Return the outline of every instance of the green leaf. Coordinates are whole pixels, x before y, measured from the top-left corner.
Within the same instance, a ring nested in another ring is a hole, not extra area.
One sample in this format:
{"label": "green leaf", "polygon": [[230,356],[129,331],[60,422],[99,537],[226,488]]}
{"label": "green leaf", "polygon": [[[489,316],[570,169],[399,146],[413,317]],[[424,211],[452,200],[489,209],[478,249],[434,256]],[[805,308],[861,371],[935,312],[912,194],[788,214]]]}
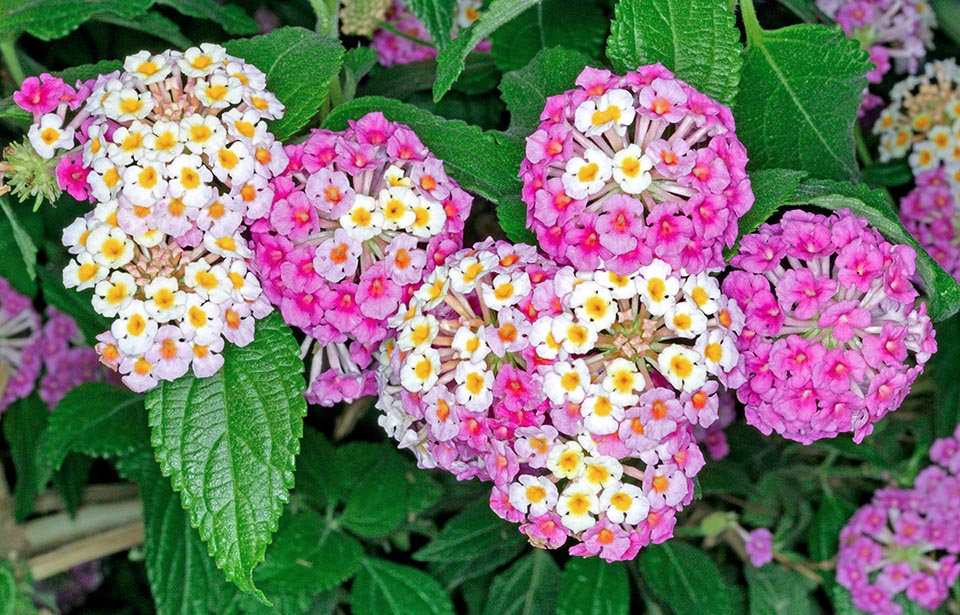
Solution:
{"label": "green leaf", "polygon": [[703,551],[686,543],[674,540],[658,545],[650,545],[643,550],[640,557],[639,568],[643,579],[657,595],[676,615],[736,615],[728,587],[715,564]]}
{"label": "green leaf", "polygon": [[598,5],[590,0],[571,2],[564,0],[545,0],[540,4],[528,9],[518,17],[505,24],[491,35],[491,53],[499,69],[505,72],[523,68],[544,49],[561,46],[571,52],[579,52],[599,61],[604,38],[609,26],[609,22]]}
{"label": "green leaf", "polygon": [[520,193],[520,182],[517,176],[518,164],[523,155],[522,143],[498,142],[494,135],[461,121],[443,119],[410,105],[386,98],[376,97],[362,97],[336,107],[324,122],[324,127],[333,130],[347,129],[347,119],[357,119],[373,111],[381,111],[388,119],[408,125],[435,156],[443,161],[447,172],[463,189],[494,201],[505,195]]}
{"label": "green leaf", "polygon": [[448,92],[464,69],[467,55],[483,40],[501,26],[515,18],[534,5],[538,4],[541,0],[494,0],[483,12],[478,20],[468,28],[461,30],[456,39],[442,49],[437,57],[438,65],[437,77],[433,89],[433,98],[437,102]]}
{"label": "green leaf", "polygon": [[108,13],[95,17],[96,21],[114,25],[145,33],[178,47],[182,48],[191,47],[191,41],[185,37],[177,24],[160,13],[150,11],[135,18],[127,18]]}
{"label": "green leaf", "polygon": [[545,49],[539,52],[525,67],[505,74],[500,85],[503,100],[506,104],[511,116],[509,131],[524,136],[532,134],[540,124],[540,116],[545,106],[547,97],[561,93],[574,87],[576,78],[591,61],[589,57],[577,51],[558,47]]}
{"label": "green leaf", "polygon": [[175,490],[179,491],[192,523],[229,580],[245,591],[255,591],[251,570],[262,560],[293,484],[294,458],[298,451],[306,405],[302,395],[305,388],[298,343],[276,312],[257,323],[255,340],[243,349],[230,345],[224,352],[225,365],[217,374],[200,380],[189,375],[172,382],[163,382],[148,393],[146,402],[155,451],[164,475],[170,476]]}
{"label": "green leaf", "polygon": [[960,316],[955,316],[936,324],[936,337],[939,346],[938,351],[932,358],[932,379],[936,386],[935,399],[934,428],[936,437],[950,437],[960,422]]}
{"label": "green leaf", "polygon": [[931,0],[930,3],[936,14],[939,28],[957,43],[960,43],[960,5],[954,0]]}
{"label": "green leaf", "polygon": [[413,560],[431,562],[449,562],[482,559],[501,544],[512,543],[521,548],[525,542],[521,535],[512,524],[506,523],[494,514],[486,501],[479,501],[453,518],[444,526],[442,531],[425,546],[413,554]]}
{"label": "green leaf", "polygon": [[750,615],[813,615],[819,612],[810,594],[817,584],[813,581],[793,570],[774,565],[767,565],[761,568],[745,565],[744,572],[748,586],[750,606]]}
{"label": "green leaf", "polygon": [[94,2],[87,0],[0,0],[0,32],[9,36],[14,36],[22,30],[42,40],[47,41],[63,37],[94,16],[109,13],[126,18],[133,18],[147,12],[154,0],[98,0]]}
{"label": "green leaf", "polygon": [[352,443],[337,449],[337,466],[348,474],[341,476],[341,484],[349,484],[345,506],[338,521],[347,529],[364,537],[375,537],[387,534],[396,529],[409,514],[416,514],[436,502],[441,494],[441,488],[424,472],[416,468],[410,460],[403,456],[389,442],[377,443]]}
{"label": "green leaf", "polygon": [[0,615],[14,615],[15,611],[17,594],[19,593],[17,589],[16,580],[12,570],[6,562],[0,561]]}
{"label": "green leaf", "polygon": [[557,599],[556,615],[626,615],[630,608],[629,585],[626,571],[622,563],[608,564],[597,557],[581,558],[576,557],[569,560],[563,572],[561,587]]}
{"label": "green leaf", "polygon": [[917,270],[922,280],[929,302],[929,315],[935,321],[943,320],[960,310],[960,283],[937,263],[903,226],[883,192],[870,189],[866,186],[839,182],[808,180],[801,184],[796,194],[795,204],[807,204],[832,210],[847,209],[865,218],[890,241],[911,246],[917,251]]}
{"label": "green leaf", "polygon": [[455,612],[449,597],[435,580],[420,570],[379,559],[365,559],[362,563],[362,568],[354,580],[350,597],[350,605],[353,615],[451,615]]}
{"label": "green leaf", "polygon": [[535,246],[537,242],[535,234],[526,227],[526,219],[527,206],[519,195],[510,195],[501,199],[497,209],[497,217],[501,227],[509,239],[516,243],[526,243]]}
{"label": "green leaf", "polygon": [[422,23],[429,33],[437,49],[442,50],[450,41],[450,34],[455,20],[456,0],[407,0],[405,4]]}
{"label": "green leaf", "polygon": [[59,468],[69,453],[77,452],[94,457],[119,456],[149,445],[149,437],[146,425],[142,396],[133,393],[126,389],[100,382],[93,382],[80,385],[67,393],[50,415],[49,425],[37,445],[37,472],[35,485],[38,490],[44,487],[55,470]]}
{"label": "green leaf", "polygon": [[326,100],[329,82],[339,74],[344,50],[338,40],[298,27],[284,27],[267,34],[247,39],[241,39],[228,42],[225,46],[229,53],[238,56],[255,65],[267,75],[267,88],[274,93],[286,107],[283,117],[271,123],[270,128],[278,140],[285,140],[305,126],[317,112],[320,106]]}
{"label": "green leaf", "polygon": [[63,284],[61,271],[57,268],[42,268],[37,271],[44,299],[46,303],[74,319],[82,333],[87,344],[92,346],[97,343],[96,336],[110,328],[110,322],[94,310],[90,302],[92,291],[79,292],[74,289],[66,289]]}
{"label": "green leaf", "polygon": [[48,423],[49,411],[45,404],[34,394],[11,405],[5,412],[1,422],[3,432],[9,447],[16,474],[16,482],[14,486],[15,516],[18,521],[24,521],[33,511],[34,497],[40,491],[36,486],[36,481],[38,458],[36,454],[36,444]]}
{"label": "green leaf", "polygon": [[832,496],[825,499],[817,511],[807,537],[809,550],[811,557],[817,560],[827,560],[835,556],[838,550],[839,542],[839,533],[855,511],[855,506],[849,502]]}
{"label": "green leaf", "polygon": [[813,0],[779,0],[779,3],[788,9],[805,22],[810,23],[817,23],[819,19]]}
{"label": "green leaf", "polygon": [[727,105],[731,104],[736,94],[742,61],[739,31],[736,26],[736,20],[727,0],[621,0],[616,6],[616,17],[611,26],[611,34],[607,44],[607,55],[619,73],[635,70],[639,66],[660,62],[693,87]]}
{"label": "green leaf", "polygon": [[70,453],[62,462],[52,478],[52,482],[69,514],[74,516],[82,503],[82,498],[90,477],[90,472],[94,462],[93,458],[82,454]]}
{"label": "green leaf", "polygon": [[855,153],[854,126],[863,91],[867,84],[865,75],[872,66],[856,41],[846,38],[839,27],[800,24],[771,31],[762,30],[757,21],[751,0],[744,0],[741,5],[748,38],[740,86],[734,109],[739,137],[749,152],[752,168],[789,168],[808,172],[811,176],[832,179],[856,179],[859,174]]}
{"label": "green leaf", "polygon": [[[37,283],[35,277],[31,277],[24,260],[16,255],[19,250],[10,221],[4,216],[0,216],[0,254],[11,255],[0,259],[0,277],[7,279],[16,290],[32,298],[37,294]],[[28,223],[32,221],[39,222],[38,217],[30,216],[24,222]]]}
{"label": "green leaf", "polygon": [[557,596],[561,587],[561,571],[547,550],[537,549],[518,560],[509,568],[495,578],[490,586],[489,593],[483,615],[552,615],[555,611]]}
{"label": "green leaf", "polygon": [[5,197],[0,197],[0,206],[9,221],[15,242],[19,250],[25,266],[28,277],[32,280],[36,280],[37,248],[33,241],[21,225]]}
{"label": "green leaf", "polygon": [[885,187],[894,187],[908,184],[913,181],[913,173],[906,161],[900,160],[884,164],[877,164],[864,168],[862,172],[864,182],[874,187],[882,186]]}
{"label": "green leaf", "polygon": [[207,615],[214,612],[221,612],[221,602],[229,586],[211,558],[197,531],[191,526],[177,496],[155,462],[150,462],[144,469],[139,482],[144,509],[144,557],[148,579],[156,605],[158,615]]}
{"label": "green leaf", "polygon": [[171,7],[183,15],[213,22],[221,26],[226,32],[236,35],[246,35],[253,34],[259,31],[259,27],[254,19],[245,13],[243,9],[233,4],[224,4],[207,0],[156,0],[157,4]]}

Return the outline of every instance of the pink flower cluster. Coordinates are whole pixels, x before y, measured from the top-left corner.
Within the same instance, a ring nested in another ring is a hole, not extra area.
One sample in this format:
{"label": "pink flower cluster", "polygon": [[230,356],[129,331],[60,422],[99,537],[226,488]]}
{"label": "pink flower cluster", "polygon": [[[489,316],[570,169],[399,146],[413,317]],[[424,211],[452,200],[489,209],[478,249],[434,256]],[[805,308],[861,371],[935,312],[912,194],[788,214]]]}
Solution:
{"label": "pink flower cluster", "polygon": [[539,129],[526,139],[526,156],[521,166],[528,225],[536,234],[541,248],[560,263],[568,263],[579,269],[595,269],[602,261],[615,272],[629,273],[657,258],[691,273],[724,266],[722,247],[733,245],[738,233],[737,220],[753,205],[753,194],[745,169],[747,152],[734,133],[734,119],[729,109],[677,79],[662,64],[643,66],[623,77],[588,67],[575,80],[579,88],[548,98]]}
{"label": "pink flower cluster", "polygon": [[[420,20],[399,0],[394,0],[387,13],[386,21],[393,29],[380,28],[375,31],[371,41],[371,48],[375,50],[380,64],[386,67],[431,59],[437,57],[437,50],[432,44],[432,38]],[[458,30],[469,26],[479,18],[482,0],[456,0],[456,19],[452,29],[454,39]],[[477,51],[488,51],[490,47],[489,41],[484,41],[477,47]]]}
{"label": "pink flower cluster", "polygon": [[660,259],[625,276],[604,268],[582,271],[558,266],[538,256],[535,247],[488,240],[452,255],[432,272],[390,323],[398,333],[383,344],[378,369],[380,422],[388,433],[416,455],[422,468],[440,467],[463,479],[477,477],[494,483],[489,504],[498,515],[518,524],[534,545],[557,549],[573,536],[572,555],[599,556],[609,561],[632,559],[645,544],[662,542],[671,536],[676,513],[693,500],[693,479],[705,463],[692,433],[695,425],[707,427],[718,418],[717,384],[736,384],[739,358],[734,340],[744,320],[736,304],[721,295],[718,282],[709,274],[683,275]]}
{"label": "pink flower cluster", "polygon": [[945,601],[960,575],[960,508],[956,505],[960,498],[960,427],[952,437],[936,440],[929,454],[934,463],[919,473],[912,489],[884,489],[876,492],[871,503],[856,512],[841,532],[837,568],[837,581],[851,591],[854,605],[873,615],[901,615],[902,607],[893,600],[901,593],[910,601],[925,609],[935,610]]}
{"label": "pink flower cluster", "polygon": [[900,202],[900,217],[905,226],[917,240],[944,269],[955,277],[960,278],[960,230],[955,222],[956,213],[956,203],[951,188],[946,180],[944,168],[939,167],[931,171],[920,173],[916,178],[916,187],[907,194]]}
{"label": "pink flower cluster", "polygon": [[826,216],[791,209],[775,224],[763,225],[758,232],[742,238],[740,253],[730,261],[734,269],[724,281],[723,292],[742,306],[747,320],[739,344],[745,359],[746,384],[738,389],[738,396],[746,407],[746,421],[767,435],[773,431],[804,444],[850,431],[858,443],[873,430],[873,423],[898,407],[936,347],[932,325],[913,282],[916,255],[912,247],[890,244],[864,220],[845,210]]}
{"label": "pink flower cluster", "polygon": [[45,313],[46,317],[38,347],[45,371],[39,382],[38,395],[52,410],[70,390],[84,383],[103,380],[109,375],[99,361],[95,349],[85,345],[81,332],[72,318],[48,306]]}
{"label": "pink flower cluster", "polygon": [[14,290],[7,280],[0,278],[0,412],[4,411],[13,401],[27,397],[34,389],[35,381],[42,368],[42,360],[40,347],[41,337],[41,318],[32,305],[30,299]]}
{"label": "pink flower cluster", "polygon": [[314,348],[307,399],[326,406],[375,392],[373,375],[365,369],[371,362],[371,352],[388,335],[387,320],[435,266],[460,247],[462,233],[473,199],[446,175],[443,163],[432,155],[410,128],[387,120],[381,113],[371,113],[353,123],[342,133],[315,129],[304,143],[285,148],[291,163],[271,184],[276,196],[267,216],[252,226],[255,262],[266,296],[278,307],[287,322],[304,330],[308,337],[303,348],[304,357]]}
{"label": "pink flower cluster", "polygon": [[[926,55],[927,49],[933,45],[933,28],[936,24],[936,16],[929,4],[922,0],[816,0],[817,7],[840,25],[847,36],[858,41],[870,55],[869,59],[876,67],[867,74],[868,83],[879,84],[890,69],[892,60],[898,72],[915,73]],[[865,91],[861,112],[882,104],[882,99]]]}

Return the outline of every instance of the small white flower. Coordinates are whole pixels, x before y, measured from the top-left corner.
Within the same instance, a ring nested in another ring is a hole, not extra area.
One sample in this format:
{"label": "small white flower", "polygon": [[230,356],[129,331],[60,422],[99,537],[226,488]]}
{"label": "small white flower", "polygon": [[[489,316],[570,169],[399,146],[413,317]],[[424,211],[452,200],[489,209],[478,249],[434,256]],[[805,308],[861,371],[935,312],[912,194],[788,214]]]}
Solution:
{"label": "small white flower", "polygon": [[674,388],[684,391],[694,391],[702,386],[706,382],[707,369],[701,364],[702,358],[696,351],[677,345],[670,345],[663,350],[658,357],[659,370],[662,374]]}
{"label": "small white flower", "polygon": [[45,159],[52,159],[57,149],[69,149],[73,147],[74,139],[74,128],[63,128],[63,120],[58,115],[50,113],[41,117],[39,122],[32,124],[27,135],[31,144],[38,155]]}
{"label": "small white flower", "polygon": [[625,407],[635,405],[639,399],[634,391],[642,391],[645,387],[644,379],[633,362],[619,356],[606,366],[604,378],[601,383],[602,389],[608,393],[613,404]]}
{"label": "small white flower", "polygon": [[649,187],[652,181],[650,171],[654,166],[649,157],[644,154],[638,145],[632,144],[615,154],[612,163],[613,167],[612,172],[614,179],[625,193],[635,195],[641,193]]}
{"label": "small white flower", "polygon": [[498,311],[504,307],[515,305],[531,292],[531,283],[528,273],[516,271],[511,273],[502,273],[497,275],[490,284],[484,283],[480,284],[481,295],[484,302],[489,308]]}
{"label": "small white flower", "polygon": [[528,514],[532,517],[540,516],[551,510],[558,500],[558,492],[556,486],[546,477],[523,474],[513,483],[509,487],[509,497],[511,505],[518,510]]}
{"label": "small white flower", "polygon": [[561,523],[575,534],[586,530],[596,525],[596,519],[592,516],[599,514],[599,501],[596,494],[591,487],[578,481],[567,486],[559,497],[556,508],[561,517]]}
{"label": "small white flower", "polygon": [[689,339],[693,339],[706,330],[707,324],[707,318],[699,308],[691,301],[682,301],[666,311],[663,316],[665,325],[679,336]]}
{"label": "small white flower", "polygon": [[432,347],[409,354],[404,361],[401,368],[401,385],[409,391],[414,393],[429,390],[436,383],[439,376],[440,366],[439,354]]}
{"label": "small white flower", "polygon": [[575,287],[570,298],[570,305],[579,320],[590,322],[599,330],[607,329],[616,321],[618,307],[610,292],[593,281],[585,281]]}
{"label": "small white flower", "polygon": [[566,478],[571,480],[577,478],[580,474],[583,468],[584,452],[582,447],[577,442],[570,441],[554,446],[550,451],[547,458],[547,468],[555,476],[560,479]]}
{"label": "small white flower", "polygon": [[606,92],[598,98],[590,98],[579,106],[575,112],[574,124],[576,128],[588,137],[597,136],[612,128],[621,136],[625,135],[627,127],[635,120],[634,98],[630,92],[620,89],[615,89]]}
{"label": "small white flower", "polygon": [[675,304],[676,296],[680,289],[680,281],[672,275],[673,271],[671,265],[659,260],[654,260],[651,264],[641,268],[638,274],[638,288],[641,300],[649,312],[654,316],[662,316]]}
{"label": "small white flower", "polygon": [[641,488],[633,485],[620,483],[616,483],[606,487],[600,497],[600,510],[606,513],[608,519],[613,523],[626,523],[634,526],[647,517],[650,508],[649,503]]}
{"label": "small white flower", "polygon": [[493,402],[492,390],[494,379],[493,373],[488,370],[485,363],[468,363],[464,361],[458,364],[455,373],[455,379],[459,386],[456,389],[456,402],[472,412],[485,412]]}
{"label": "small white flower", "polygon": [[383,213],[378,210],[376,202],[371,196],[357,194],[352,208],[338,219],[341,226],[351,238],[361,242],[371,239],[380,234],[383,228],[384,218]]}
{"label": "small white flower", "polygon": [[565,191],[572,199],[584,199],[601,191],[612,176],[612,162],[604,153],[597,149],[586,149],[583,158],[575,157],[567,162],[564,173],[561,178]]}

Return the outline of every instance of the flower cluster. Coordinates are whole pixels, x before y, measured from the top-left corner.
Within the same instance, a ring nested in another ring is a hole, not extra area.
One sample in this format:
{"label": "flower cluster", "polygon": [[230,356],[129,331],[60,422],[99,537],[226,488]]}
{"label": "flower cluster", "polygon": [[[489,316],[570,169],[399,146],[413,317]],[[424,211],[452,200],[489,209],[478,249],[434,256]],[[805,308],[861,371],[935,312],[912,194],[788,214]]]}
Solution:
{"label": "flower cluster", "polygon": [[717,383],[735,384],[738,355],[734,341],[744,319],[736,304],[722,296],[717,280],[711,274],[682,275],[661,259],[624,276],[602,267],[580,272],[544,261],[533,247],[487,241],[453,255],[434,270],[392,321],[398,334],[383,344],[379,369],[381,425],[406,448],[414,450],[421,467],[441,467],[464,479],[476,476],[494,483],[490,501],[492,509],[505,519],[522,524],[520,529],[537,545],[557,549],[571,536],[579,541],[569,551],[576,555],[597,555],[609,561],[633,558],[642,546],[670,538],[676,513],[693,499],[693,479],[705,463],[692,433],[695,425],[707,427],[718,418]]}
{"label": "flower cluster", "polygon": [[891,92],[891,103],[882,112],[872,130],[880,137],[879,155],[882,163],[906,157],[915,176],[942,167],[954,198],[960,194],[960,68],[953,59],[927,63],[922,74],[908,77],[894,86]]}
{"label": "flower cluster", "polygon": [[145,51],[125,58],[124,72],[103,76],[84,86],[86,105],[67,123],[68,103],[50,110],[51,80],[20,89],[20,103],[38,116],[29,133],[30,142],[42,158],[58,157],[57,178],[73,197],[94,201],[97,207],[65,229],[62,240],[74,257],[62,273],[67,288],[94,289],[93,306],[99,313],[114,320],[110,330],[101,335],[98,350],[106,364],[119,370],[126,385],[137,391],[149,390],[160,380],[172,380],[192,369],[199,378],[219,370],[225,340],[242,346],[252,341],[254,321],[271,310],[245,260],[252,256],[244,234],[249,223],[267,214],[274,196],[269,180],[288,165],[283,148],[267,130],[266,121],[282,116],[283,106],[265,87],[265,74],[215,45],[204,44],[197,48],[153,54]]}
{"label": "flower cluster", "polygon": [[746,421],[768,435],[772,431],[804,443],[850,431],[858,443],[874,429],[872,423],[896,409],[936,348],[931,321],[913,283],[916,255],[912,247],[890,244],[864,220],[846,210],[826,216],[791,209],[777,224],[762,226],[757,233],[742,237],[740,253],[730,261],[734,269],[724,281],[723,292],[741,305],[747,319],[740,341],[747,381],[737,392],[746,409]]}
{"label": "flower cluster", "polygon": [[371,362],[371,352],[388,334],[387,321],[433,268],[461,246],[461,236],[473,199],[446,175],[443,163],[431,154],[410,128],[389,121],[380,113],[371,113],[353,123],[342,134],[315,129],[305,143],[286,147],[291,164],[271,184],[277,195],[266,217],[252,225],[255,262],[266,296],[278,307],[287,322],[304,330],[309,336],[303,348],[304,357],[315,347],[307,399],[325,406],[373,392],[373,373],[363,371]]}
{"label": "flower cluster", "polygon": [[[927,48],[932,47],[933,39],[932,28],[936,26],[936,17],[934,12],[924,0],[816,0],[817,7],[842,27],[847,36],[859,42],[870,55],[869,59],[876,67],[867,74],[868,83],[880,83],[884,75],[890,70],[892,60],[897,71],[915,73],[926,55]],[[878,106],[882,102],[880,98],[865,91],[861,111]]]}
{"label": "flower cluster", "polygon": [[955,277],[960,278],[960,212],[956,207],[956,198],[948,186],[944,169],[939,168],[918,174],[916,178],[916,186],[900,201],[900,217],[905,226],[918,241],[944,269]]}
{"label": "flower cluster", "polygon": [[28,396],[34,389],[36,379],[42,367],[40,344],[41,338],[41,318],[32,305],[30,299],[14,290],[7,280],[0,278],[0,412],[4,411],[12,402]]}
{"label": "flower cluster", "polygon": [[602,261],[616,273],[627,274],[657,258],[692,273],[723,266],[722,248],[733,244],[737,235],[737,221],[753,204],[753,196],[745,168],[747,158],[745,149],[734,133],[734,121],[729,109],[677,79],[660,64],[641,67],[623,77],[588,67],[575,80],[579,88],[548,98],[539,129],[528,138],[521,173],[528,224],[536,234],[541,248],[556,260],[584,270],[597,268]]}
{"label": "flower cluster", "polygon": [[936,440],[929,454],[934,463],[919,473],[912,489],[884,489],[876,492],[871,503],[856,512],[841,532],[837,568],[837,581],[852,592],[853,605],[874,615],[899,615],[903,608],[893,600],[902,592],[906,599],[925,609],[935,610],[945,601],[960,575],[960,512],[956,505],[960,492],[960,427],[952,437]]}
{"label": "flower cluster", "polygon": [[[386,21],[393,29],[380,28],[374,32],[370,46],[376,51],[379,63],[387,67],[426,60],[437,57],[437,50],[432,44],[431,36],[419,19],[399,0],[395,0],[387,12]],[[451,31],[454,38],[460,29],[468,27],[479,18],[483,0],[456,0],[456,17]],[[477,47],[477,51],[488,51],[490,47],[489,41],[483,41]]]}
{"label": "flower cluster", "polygon": [[39,382],[38,395],[46,404],[52,410],[70,390],[84,383],[103,380],[107,375],[99,361],[95,349],[85,345],[81,332],[73,319],[48,305],[45,313],[46,319],[43,327],[38,349],[42,357],[44,373]]}

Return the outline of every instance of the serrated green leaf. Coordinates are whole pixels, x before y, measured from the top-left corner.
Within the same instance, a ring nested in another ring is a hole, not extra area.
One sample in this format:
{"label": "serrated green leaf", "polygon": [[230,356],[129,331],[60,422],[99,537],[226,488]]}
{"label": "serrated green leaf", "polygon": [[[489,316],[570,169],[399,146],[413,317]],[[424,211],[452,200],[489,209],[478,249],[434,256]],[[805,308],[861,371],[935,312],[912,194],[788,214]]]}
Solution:
{"label": "serrated green leaf", "polygon": [[545,106],[547,97],[572,89],[576,78],[585,67],[591,63],[591,58],[577,51],[558,47],[543,49],[523,68],[505,74],[500,85],[502,97],[511,116],[509,131],[524,136],[532,134],[540,124],[540,116]]}
{"label": "serrated green leaf", "polygon": [[152,4],[153,0],[63,0],[1,0],[0,5],[0,33],[13,37],[22,30],[42,40],[47,41],[63,37],[91,18],[99,14],[110,13],[127,18],[134,18],[146,12]]}
{"label": "serrated green leaf", "polygon": [[35,485],[38,490],[43,488],[70,452],[78,452],[94,457],[123,455],[135,449],[148,447],[150,442],[146,424],[142,396],[116,386],[100,382],[91,382],[80,385],[67,393],[50,415],[49,425],[37,445],[37,472]]}
{"label": "serrated green leaf", "polygon": [[160,13],[151,11],[134,18],[128,18],[109,13],[96,16],[93,20],[149,34],[182,49],[188,47],[192,44],[184,35],[177,24]]}
{"label": "serrated green leaf", "polygon": [[37,467],[36,444],[48,424],[49,410],[46,405],[34,394],[11,405],[5,412],[1,422],[4,435],[9,447],[16,474],[16,481],[14,485],[15,515],[18,521],[24,521],[33,511],[34,498],[38,491],[36,484]]}
{"label": "serrated green leaf", "polygon": [[754,232],[782,206],[793,198],[800,183],[806,176],[804,172],[787,169],[763,169],[750,174],[751,185],[755,198],[754,204],[738,222],[739,228],[738,243],[725,251],[725,256],[729,259],[739,249],[739,238]]}
{"label": "serrated green leaf", "polygon": [[571,3],[565,0],[545,0],[541,3],[527,10],[519,16],[503,25],[491,35],[491,53],[499,69],[504,72],[521,69],[544,49],[561,46],[571,52],[579,52],[595,60],[600,60],[603,41],[610,24],[596,3],[589,0]]}
{"label": "serrated green leaf", "polygon": [[548,551],[538,549],[520,559],[504,572],[495,577],[489,588],[489,592],[484,611],[484,615],[553,615],[561,585],[561,571]]}
{"label": "serrated green leaf", "polygon": [[[35,297],[37,290],[37,282],[35,277],[31,277],[27,269],[25,261],[17,255],[19,251],[14,235],[12,226],[5,216],[0,216],[0,254],[11,256],[0,259],[0,276],[8,280],[16,290],[30,297]],[[23,221],[27,224],[40,222],[36,217],[30,216]],[[36,228],[40,228],[40,224],[35,224]]]}
{"label": "serrated green leaf", "polygon": [[333,130],[347,129],[347,119],[357,119],[373,111],[381,111],[388,119],[409,125],[435,156],[444,161],[446,171],[463,189],[494,201],[505,195],[519,193],[518,164],[523,155],[522,143],[498,142],[494,135],[461,121],[444,119],[408,104],[381,97],[363,97],[336,107],[324,122],[324,127]]}
{"label": "serrated green leaf", "polygon": [[626,615],[630,609],[629,585],[626,571],[623,563],[608,564],[597,557],[575,558],[569,560],[564,570],[557,602],[556,615]]}
{"label": "serrated green leaf", "polygon": [[534,5],[538,4],[541,0],[494,0],[483,12],[478,20],[468,28],[459,31],[458,37],[440,51],[437,59],[438,63],[437,77],[433,87],[433,101],[438,101],[448,92],[464,69],[467,55],[483,40],[501,26],[515,18]]}
{"label": "serrated green leaf", "polygon": [[713,561],[700,549],[674,539],[659,545],[650,545],[641,552],[639,567],[642,577],[664,604],[669,606],[676,615],[737,615],[730,594],[730,590]]}
{"label": "serrated green leaf", "polygon": [[190,525],[179,498],[162,475],[156,463],[151,461],[143,470],[140,480],[140,490],[144,508],[144,557],[148,579],[156,605],[158,615],[206,615],[221,611],[221,600],[229,586],[211,558],[197,531]]}
{"label": "serrated green leaf", "polygon": [[453,615],[454,611],[449,597],[435,580],[420,570],[379,559],[364,559],[359,573],[354,580],[350,596],[350,604],[353,615]]}
{"label": "serrated green leaf", "polygon": [[294,456],[298,453],[306,407],[302,394],[305,388],[298,343],[276,312],[258,322],[254,341],[243,349],[230,345],[224,352],[225,365],[217,374],[200,380],[189,375],[172,382],[163,382],[148,393],[146,402],[155,451],[163,473],[171,478],[175,490],[179,491],[192,523],[229,580],[245,591],[255,591],[251,570],[262,560],[293,485]]}
{"label": "serrated green leaf", "polygon": [[810,593],[817,586],[814,582],[795,571],[774,565],[768,565],[761,568],[745,565],[744,571],[748,587],[750,606],[750,615],[813,615],[818,612]]}
{"label": "serrated green leaf", "polygon": [[413,554],[413,560],[428,562],[450,562],[481,559],[492,549],[503,543],[514,543],[521,548],[525,542],[521,534],[510,524],[503,521],[492,512],[486,501],[479,501],[447,522],[440,533],[425,546]]}
{"label": "serrated green leaf", "polygon": [[532,245],[537,243],[536,236],[526,227],[526,205],[519,195],[511,195],[501,199],[497,209],[497,217],[501,227],[509,239],[516,243],[526,243]]}
{"label": "serrated green leaf", "polygon": [[731,104],[736,94],[742,61],[739,31],[736,26],[736,20],[727,0],[622,0],[616,4],[616,17],[611,26],[611,33],[607,45],[607,55],[619,73],[635,70],[639,66],[660,62],[693,87],[727,105]]}
{"label": "serrated green leaf", "polygon": [[849,209],[855,214],[865,218],[890,241],[911,246],[917,251],[917,271],[922,279],[929,303],[929,315],[935,321],[940,321],[960,311],[960,283],[937,263],[903,226],[883,192],[870,189],[862,184],[853,184],[823,180],[806,180],[797,188],[795,204],[807,204],[832,210]]}
{"label": "serrated green leaf", "polygon": [[28,277],[32,280],[36,280],[37,254],[38,250],[32,239],[20,224],[16,216],[10,207],[7,198],[0,196],[0,209],[2,209],[10,224],[14,240],[17,246],[25,266]]}
{"label": "serrated green leaf", "polygon": [[52,477],[52,484],[57,491],[69,515],[75,515],[81,504],[83,494],[89,481],[90,472],[94,462],[93,458],[77,453],[69,453]]}
{"label": "serrated green leaf", "polygon": [[59,269],[42,268],[37,271],[43,296],[46,303],[53,306],[58,310],[74,319],[84,337],[87,344],[92,346],[97,343],[96,336],[110,328],[110,322],[94,310],[90,302],[92,291],[79,292],[73,289],[65,288],[62,281],[62,275]]}
{"label": "serrated green leaf", "polygon": [[355,97],[358,84],[377,64],[377,56],[375,51],[368,47],[357,47],[346,51],[343,57],[343,100],[351,100]]}
{"label": "serrated green leaf", "polygon": [[743,0],[741,7],[748,36],[740,87],[734,107],[738,136],[749,151],[751,168],[789,168],[808,172],[811,176],[832,179],[855,179],[859,176],[853,131],[866,82],[865,75],[872,66],[857,42],[845,37],[839,27],[801,24],[764,32],[757,22],[751,0]]}
{"label": "serrated green leaf", "polygon": [[253,34],[259,31],[259,27],[254,19],[245,13],[243,9],[238,6],[205,0],[156,0],[156,4],[167,6],[186,16],[202,19],[213,22],[221,26],[228,34],[241,35]]}
{"label": "serrated green leaf", "polygon": [[247,39],[232,40],[224,45],[227,51],[253,64],[267,75],[267,88],[274,93],[286,107],[283,117],[270,123],[271,130],[278,140],[286,139],[303,128],[318,111],[321,104],[326,100],[330,81],[339,75],[344,49],[337,39],[319,34],[299,27],[284,27],[267,34]]}
{"label": "serrated green leaf", "polygon": [[345,506],[338,521],[347,529],[364,537],[375,537],[385,535],[396,529],[408,514],[416,514],[436,502],[441,494],[441,489],[426,473],[416,468],[413,463],[401,455],[389,442],[376,444],[354,443],[337,449],[337,466],[349,474],[341,479],[341,484],[349,483]]}
{"label": "serrated green leaf", "polygon": [[441,51],[450,41],[450,33],[455,22],[456,0],[406,0],[407,8],[414,13],[428,31],[437,49]]}

